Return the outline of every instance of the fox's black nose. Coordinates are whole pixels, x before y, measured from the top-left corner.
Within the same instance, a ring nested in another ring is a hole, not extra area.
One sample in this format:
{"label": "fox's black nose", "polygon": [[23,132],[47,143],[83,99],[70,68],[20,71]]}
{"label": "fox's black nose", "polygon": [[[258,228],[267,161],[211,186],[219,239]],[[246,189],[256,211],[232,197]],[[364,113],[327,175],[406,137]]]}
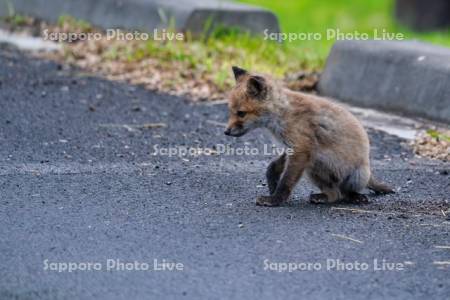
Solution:
{"label": "fox's black nose", "polygon": [[231,129],[229,128],[227,128],[224,132],[225,135],[229,136],[231,132]]}

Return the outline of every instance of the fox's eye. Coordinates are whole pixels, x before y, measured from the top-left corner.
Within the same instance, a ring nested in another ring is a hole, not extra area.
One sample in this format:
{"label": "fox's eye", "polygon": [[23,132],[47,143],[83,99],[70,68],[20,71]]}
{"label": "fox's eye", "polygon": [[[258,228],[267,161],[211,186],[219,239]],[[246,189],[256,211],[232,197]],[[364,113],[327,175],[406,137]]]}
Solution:
{"label": "fox's eye", "polygon": [[237,111],[237,116],[241,118],[245,117],[247,113],[248,112],[241,111]]}

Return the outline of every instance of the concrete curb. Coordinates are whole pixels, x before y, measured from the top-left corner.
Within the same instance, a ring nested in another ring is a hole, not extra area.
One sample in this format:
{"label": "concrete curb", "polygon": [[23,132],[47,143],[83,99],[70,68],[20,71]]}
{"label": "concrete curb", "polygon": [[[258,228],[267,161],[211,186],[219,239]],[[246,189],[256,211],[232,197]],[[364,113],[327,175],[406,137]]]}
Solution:
{"label": "concrete curb", "polygon": [[8,15],[11,5],[15,12],[40,18],[54,23],[62,15],[70,15],[76,18],[82,19],[102,28],[122,28],[132,30],[143,30],[151,32],[155,29],[166,28],[174,21],[177,29],[184,31],[190,31],[195,34],[202,33],[208,24],[214,26],[218,24],[236,27],[252,33],[261,34],[266,28],[271,33],[280,31],[277,17],[272,12],[256,7],[219,0],[124,0],[32,0],[32,5],[29,0],[0,0],[0,15]]}
{"label": "concrete curb", "polygon": [[431,1],[415,0],[396,0],[395,11],[395,15],[399,22],[415,30],[424,31],[436,30],[441,29],[445,29],[450,27],[450,2],[447,0],[435,0]]}
{"label": "concrete curb", "polygon": [[414,41],[339,41],[334,45],[319,83],[319,90],[321,94],[335,98],[365,107],[371,107],[412,116],[417,116],[450,123],[450,49]]}

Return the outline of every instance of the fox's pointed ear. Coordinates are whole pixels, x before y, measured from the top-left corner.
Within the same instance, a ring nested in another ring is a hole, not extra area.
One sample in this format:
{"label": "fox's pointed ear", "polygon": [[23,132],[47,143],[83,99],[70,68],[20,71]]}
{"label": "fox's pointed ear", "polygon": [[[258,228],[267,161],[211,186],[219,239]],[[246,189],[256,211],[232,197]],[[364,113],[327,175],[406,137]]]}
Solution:
{"label": "fox's pointed ear", "polygon": [[267,85],[266,81],[263,77],[259,76],[252,76],[248,79],[247,84],[247,93],[252,97],[259,100],[264,100],[266,97],[268,88]]}
{"label": "fox's pointed ear", "polygon": [[248,73],[247,71],[243,69],[236,66],[233,66],[232,68],[234,75],[234,76],[237,82],[242,76],[243,76]]}

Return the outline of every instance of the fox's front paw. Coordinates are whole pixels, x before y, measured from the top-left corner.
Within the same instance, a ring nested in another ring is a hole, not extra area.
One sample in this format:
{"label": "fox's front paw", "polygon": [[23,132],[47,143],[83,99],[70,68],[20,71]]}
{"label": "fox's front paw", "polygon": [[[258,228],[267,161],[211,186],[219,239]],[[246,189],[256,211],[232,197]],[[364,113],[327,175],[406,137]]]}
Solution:
{"label": "fox's front paw", "polygon": [[278,199],[272,196],[259,196],[256,201],[256,205],[260,206],[273,207],[279,206],[279,205],[283,202]]}

